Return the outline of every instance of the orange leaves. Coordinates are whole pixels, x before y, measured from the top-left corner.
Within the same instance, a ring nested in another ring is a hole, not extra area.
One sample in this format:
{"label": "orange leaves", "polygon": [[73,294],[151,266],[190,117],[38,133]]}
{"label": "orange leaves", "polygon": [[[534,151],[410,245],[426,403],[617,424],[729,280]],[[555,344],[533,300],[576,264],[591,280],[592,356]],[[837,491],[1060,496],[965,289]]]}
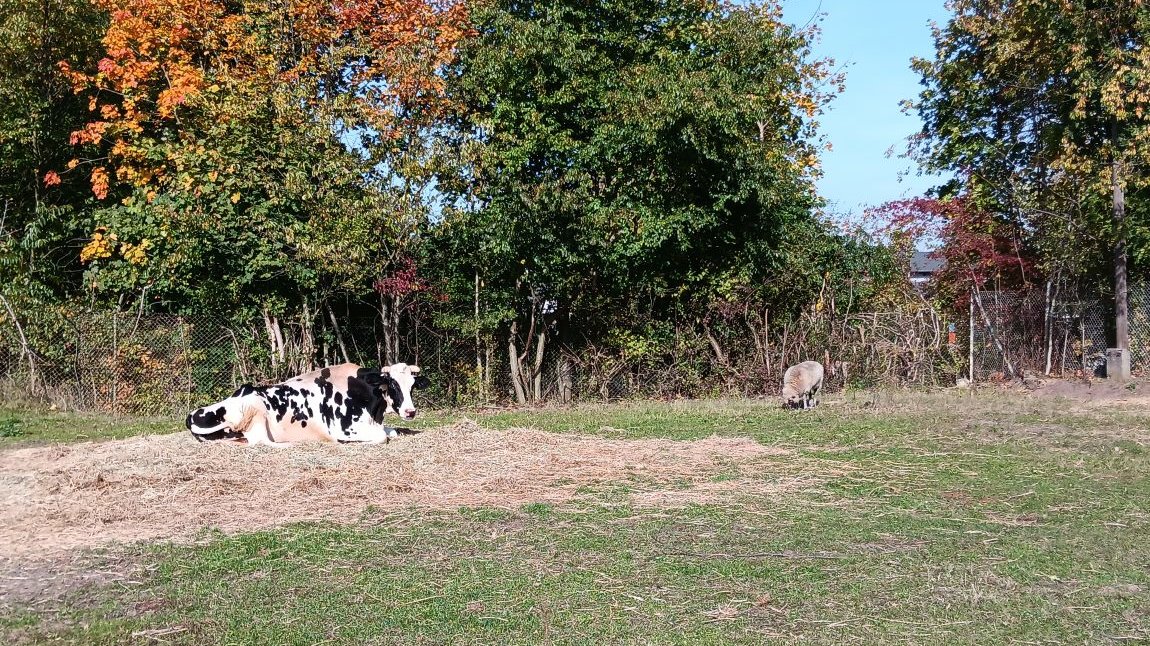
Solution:
{"label": "orange leaves", "polygon": [[95,121],[89,123],[83,128],[72,133],[70,137],[70,144],[74,146],[78,145],[95,144],[99,144],[107,130],[109,123],[102,121]]}
{"label": "orange leaves", "polygon": [[102,166],[93,169],[91,176],[91,184],[93,192],[98,199],[106,199],[109,189],[109,176],[106,168]]}
{"label": "orange leaves", "polygon": [[[91,0],[111,17],[103,42],[105,55],[92,71],[77,71],[63,61],[59,67],[77,92],[89,92],[93,121],[72,134],[72,144],[108,146],[108,164],[92,171],[92,191],[102,199],[108,195],[113,179],[142,185],[171,181],[191,142],[204,142],[205,133],[218,131],[218,124],[251,117],[278,100],[272,111],[279,116],[296,109],[301,113],[284,119],[317,118],[324,105],[339,102],[347,123],[376,129],[385,142],[406,118],[438,119],[446,108],[441,70],[454,59],[456,47],[470,32],[466,7],[459,0]],[[332,82],[339,79],[335,92],[321,84]],[[210,142],[210,148],[223,147],[226,142]]]}
{"label": "orange leaves", "polygon": [[[176,117],[179,108],[191,102],[203,88],[205,72],[200,60],[202,39],[197,29],[211,26],[211,18],[225,12],[219,3],[209,0],[92,0],[96,5],[109,12],[111,19],[102,41],[107,55],[99,61],[94,72],[84,73],[73,69],[64,61],[59,68],[71,82],[76,92],[92,91],[89,108],[101,118],[72,133],[72,145],[112,144],[109,162],[123,172],[116,172],[119,177],[156,176],[155,168],[142,168],[141,137],[147,137]],[[108,168],[100,166],[91,172],[92,192],[103,200],[110,190],[111,178]]]}
{"label": "orange leaves", "polygon": [[45,187],[49,187],[56,186],[61,184],[61,179],[59,175],[56,171],[48,171],[45,175],[43,180]]}

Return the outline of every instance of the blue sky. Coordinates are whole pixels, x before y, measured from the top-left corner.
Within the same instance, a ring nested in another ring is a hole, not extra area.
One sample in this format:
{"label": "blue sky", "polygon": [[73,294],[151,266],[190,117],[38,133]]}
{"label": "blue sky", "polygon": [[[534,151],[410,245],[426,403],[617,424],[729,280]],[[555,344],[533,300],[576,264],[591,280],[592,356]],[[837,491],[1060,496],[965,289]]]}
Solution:
{"label": "blue sky", "polygon": [[820,194],[828,200],[828,211],[835,215],[860,214],[864,208],[900,198],[914,196],[941,182],[939,178],[917,176],[915,164],[907,159],[885,156],[892,145],[897,154],[905,150],[905,138],[922,127],[916,115],[903,115],[898,102],[918,96],[920,78],[908,68],[912,56],[930,57],[934,51],[928,23],[932,19],[944,24],[948,16],[943,0],[781,0],[787,21],[802,26],[821,12],[822,38],[814,49],[816,56],[834,58],[839,65],[845,65],[846,89],[820,118],[821,131],[834,148],[823,155],[824,176],[819,183]]}

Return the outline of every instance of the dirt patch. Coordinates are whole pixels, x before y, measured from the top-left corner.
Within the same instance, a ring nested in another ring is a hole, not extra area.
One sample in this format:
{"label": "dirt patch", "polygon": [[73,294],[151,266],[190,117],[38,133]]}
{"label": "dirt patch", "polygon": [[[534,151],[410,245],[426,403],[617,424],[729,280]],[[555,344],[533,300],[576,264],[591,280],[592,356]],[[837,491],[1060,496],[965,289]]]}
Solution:
{"label": "dirt patch", "polygon": [[[714,437],[692,442],[657,440],[617,440],[517,429],[494,432],[467,422],[402,438],[387,445],[304,445],[285,450],[198,443],[186,433],[99,443],[19,449],[0,453],[0,557],[39,556],[114,542],[185,538],[208,526],[229,531],[250,531],[298,521],[356,521],[369,508],[388,510],[404,508],[443,509],[471,506],[514,508],[530,502],[562,503],[586,494],[587,487],[614,482],[629,482],[638,492],[688,488],[707,483],[715,474],[736,472],[753,465],[757,476],[774,457],[791,455],[788,451],[766,447],[748,439]],[[714,496],[724,492],[706,491],[702,495]]]}
{"label": "dirt patch", "polygon": [[1044,379],[1031,386],[1015,387],[1028,393],[1031,398],[1060,398],[1080,403],[1086,408],[1111,405],[1144,407],[1150,405],[1150,381],[1139,380],[1122,383],[1107,380],[1097,379],[1088,381],[1079,379]]}
{"label": "dirt patch", "polygon": [[19,605],[36,608],[42,604],[57,601],[66,596],[73,598],[73,605],[78,605],[76,599],[87,591],[101,588],[110,584],[134,585],[142,573],[140,565],[125,557],[107,558],[87,554],[68,558],[14,559],[0,559],[0,608],[7,608]]}

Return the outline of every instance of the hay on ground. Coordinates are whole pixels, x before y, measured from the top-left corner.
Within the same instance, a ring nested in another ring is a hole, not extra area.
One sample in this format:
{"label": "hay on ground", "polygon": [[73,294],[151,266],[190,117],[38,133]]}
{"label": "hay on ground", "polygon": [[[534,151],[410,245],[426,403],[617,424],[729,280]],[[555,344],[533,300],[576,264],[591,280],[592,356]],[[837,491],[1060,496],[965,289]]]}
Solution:
{"label": "hay on ground", "polygon": [[[68,446],[39,447],[0,452],[0,557],[41,555],[117,542],[187,538],[203,528],[218,528],[228,532],[256,530],[299,521],[355,522],[370,507],[383,511],[407,508],[438,510],[470,506],[513,508],[532,502],[562,503],[578,497],[590,486],[627,482],[638,491],[636,502],[645,505],[705,500],[707,496],[732,494],[739,487],[706,485],[691,495],[682,491],[704,483],[720,472],[761,477],[759,471],[776,457],[789,455],[788,451],[763,446],[749,439],[715,437],[691,442],[659,440],[613,440],[524,429],[488,430],[466,422],[405,437],[386,445],[302,445],[288,449],[198,443],[186,433]],[[754,478],[739,481],[740,486],[768,482]],[[660,497],[659,490],[680,491]]]}

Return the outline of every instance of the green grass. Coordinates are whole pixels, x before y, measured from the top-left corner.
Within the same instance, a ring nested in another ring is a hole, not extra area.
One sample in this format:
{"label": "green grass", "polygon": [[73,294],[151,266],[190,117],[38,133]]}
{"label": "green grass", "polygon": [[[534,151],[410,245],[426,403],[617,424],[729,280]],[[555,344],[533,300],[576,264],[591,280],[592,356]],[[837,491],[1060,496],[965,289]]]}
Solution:
{"label": "green grass", "polygon": [[[863,394],[805,413],[782,411],[770,402],[709,402],[604,406],[469,414],[485,427],[525,426],[614,437],[694,439],[714,434],[751,437],[766,444],[785,446],[832,475],[799,495],[745,495],[720,503],[676,509],[636,508],[629,502],[625,482],[577,505],[528,504],[517,510],[463,509],[453,512],[367,513],[357,526],[301,525],[239,536],[207,534],[195,546],[159,544],[114,554],[138,564],[137,584],[80,586],[50,604],[18,604],[0,612],[0,630],[9,642],[227,644],[601,644],[858,643],[869,644],[1144,643],[1150,640],[1150,458],[1145,433],[1150,417],[1137,411],[1077,410],[1058,402],[987,396]],[[423,423],[446,423],[464,414],[442,414]]]}
{"label": "green grass", "polygon": [[182,430],[182,424],[169,419],[139,419],[124,417],[110,417],[101,415],[13,408],[0,408],[0,448],[63,442],[76,442],[120,439],[139,435],[168,433]]}

